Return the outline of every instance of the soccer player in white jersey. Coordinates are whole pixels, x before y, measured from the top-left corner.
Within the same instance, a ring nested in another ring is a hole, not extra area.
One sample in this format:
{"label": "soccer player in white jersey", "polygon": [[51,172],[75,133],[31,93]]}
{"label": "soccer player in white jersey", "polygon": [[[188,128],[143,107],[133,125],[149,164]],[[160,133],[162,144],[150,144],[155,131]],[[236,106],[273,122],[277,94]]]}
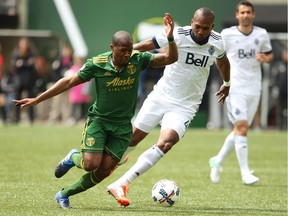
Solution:
{"label": "soccer player in white jersey", "polygon": [[222,164],[231,152],[235,149],[241,172],[242,183],[246,185],[250,185],[259,181],[258,177],[254,176],[248,165],[248,157],[247,134],[256,112],[259,103],[261,90],[261,63],[271,62],[273,58],[272,49],[269,37],[267,31],[264,29],[253,25],[253,20],[255,17],[254,7],[250,2],[242,1],[236,7],[236,17],[238,21],[238,26],[234,26],[225,29],[220,33],[225,44],[226,50],[231,66],[231,84],[230,93],[226,101],[229,120],[234,126],[233,131],[227,136],[221,149],[218,154],[210,159],[209,162],[211,169],[210,178],[213,183],[218,183],[220,180],[220,174],[222,171]]}
{"label": "soccer player in white jersey", "polygon": [[166,66],[163,76],[154,87],[153,91],[149,94],[138,114],[134,123],[133,135],[131,141],[126,153],[131,152],[139,142],[143,140],[154,127],[159,123],[161,124],[160,134],[157,143],[140,155],[136,163],[118,180],[107,187],[108,191],[122,206],[127,206],[131,203],[126,197],[127,186],[134,180],[153,166],[183,137],[185,132],[196,113],[202,100],[202,97],[206,87],[207,78],[208,78],[210,67],[215,61],[224,82],[215,96],[219,96],[218,102],[223,104],[229,93],[230,83],[230,66],[220,34],[213,30],[215,17],[213,11],[207,8],[200,8],[195,13],[190,26],[180,27],[175,27],[173,34],[174,38],[168,38],[163,34],[159,34],[154,37],[135,44],[133,48],[142,51],[152,50],[156,48],[167,47],[168,43],[175,41],[178,48],[178,61],[170,65]]}

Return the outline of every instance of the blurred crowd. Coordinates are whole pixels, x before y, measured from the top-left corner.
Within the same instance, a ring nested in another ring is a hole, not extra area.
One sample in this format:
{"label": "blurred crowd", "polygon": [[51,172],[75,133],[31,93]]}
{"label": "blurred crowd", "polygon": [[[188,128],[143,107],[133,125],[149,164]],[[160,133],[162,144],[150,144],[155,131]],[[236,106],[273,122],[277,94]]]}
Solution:
{"label": "blurred crowd", "polygon": [[[37,55],[31,45],[32,41],[28,38],[24,37],[19,39],[18,43],[13,51],[12,56],[2,56],[0,43],[0,110],[1,114],[0,123],[4,125],[17,124],[21,123],[26,124],[32,124],[36,122],[46,123],[51,125],[60,124],[71,126],[85,121],[87,109],[90,105],[93,99],[90,89],[91,83],[80,85],[66,92],[40,104],[35,107],[30,107],[27,109],[21,109],[13,104],[12,99],[19,99],[27,96],[33,97],[41,93],[64,76],[69,76],[79,70],[85,62],[86,59],[82,56],[75,56],[72,47],[66,44],[59,48],[59,54],[57,58],[52,61],[51,65],[47,62],[45,58]],[[269,128],[287,130],[287,62],[288,58],[287,49],[283,47],[282,54],[282,58],[275,61],[270,65],[269,84],[269,98],[267,119]],[[200,109],[208,115],[206,124],[208,129],[221,129],[231,127],[227,118],[226,106],[217,105],[217,98],[213,95],[223,82],[217,71],[216,67],[212,67],[206,91]],[[141,106],[143,101],[156,83],[162,75],[163,67],[156,71],[152,70],[143,71],[140,80],[138,109]],[[253,126],[254,129],[262,128],[259,121],[261,111],[259,106],[259,110],[255,118]],[[4,65],[4,58],[8,58],[11,63],[8,71]]]}
{"label": "blurred crowd", "polygon": [[[87,106],[89,106],[91,101],[90,88],[90,83],[77,86],[60,95],[42,103],[37,106],[24,109],[14,105],[11,99],[19,99],[25,97],[34,97],[43,92],[50,86],[65,76],[69,76],[78,71],[84,63],[84,57],[73,55],[73,49],[68,45],[64,44],[59,53],[59,57],[53,61],[50,67],[48,67],[45,58],[36,54],[31,45],[31,39],[24,37],[19,39],[19,42],[13,51],[12,56],[3,56],[0,48],[0,98],[1,120],[2,124],[6,125],[22,123],[30,125],[36,122],[44,122],[52,125],[55,124],[73,125],[85,121]],[[4,58],[11,58],[11,66],[8,71],[4,66]],[[51,68],[50,72],[47,68]]]}

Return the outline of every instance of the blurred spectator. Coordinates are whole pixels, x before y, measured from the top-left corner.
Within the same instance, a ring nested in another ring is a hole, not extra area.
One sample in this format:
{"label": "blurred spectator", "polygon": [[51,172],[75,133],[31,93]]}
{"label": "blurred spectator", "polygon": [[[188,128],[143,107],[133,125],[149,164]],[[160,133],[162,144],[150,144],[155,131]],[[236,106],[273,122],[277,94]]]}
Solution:
{"label": "blurred spectator", "polygon": [[[84,122],[87,116],[87,107],[89,104],[91,100],[90,89],[90,82],[85,82],[85,83],[77,85],[78,86],[72,87],[69,91],[69,100],[71,104],[71,114],[69,119],[68,124],[73,125],[78,122],[80,121],[81,123]],[[84,63],[84,58],[79,56],[75,56],[73,60],[74,64],[72,66],[69,70],[65,72],[65,76],[71,76],[76,73],[80,70]]]}
{"label": "blurred spectator", "polygon": [[0,81],[2,79],[4,66],[4,60],[2,52],[2,46],[0,43]]}
{"label": "blurred spectator", "polygon": [[15,97],[17,89],[19,88],[20,82],[19,77],[12,73],[7,73],[3,75],[1,81],[1,87],[2,93],[5,98],[5,103],[2,108],[2,115],[3,123],[6,124],[12,124],[16,122],[15,109],[14,103],[12,101]]}
{"label": "blurred spectator", "polygon": [[[16,99],[20,99],[22,96],[23,92],[27,93],[27,97],[31,98],[36,96],[35,95],[34,89],[35,85],[35,82],[37,78],[36,65],[35,67],[36,61],[36,57],[34,53],[32,51],[30,42],[28,38],[24,37],[19,39],[18,46],[14,49],[12,59],[12,71],[19,80],[19,84],[17,87],[15,97]],[[34,114],[34,109],[33,107],[29,107],[28,112],[30,123],[33,123],[35,117]],[[16,107],[16,123],[20,123],[19,122],[21,118],[20,113],[20,107]]]}
{"label": "blurred spectator", "polygon": [[273,84],[272,90],[272,94],[277,97],[276,114],[276,118],[277,124],[280,129],[285,130],[287,129],[287,70],[288,54],[288,50],[284,49],[282,52],[281,60],[275,63],[272,68],[272,86]]}
{"label": "blurred spectator", "polygon": [[[58,122],[66,122],[70,116],[70,114],[71,106],[69,100],[69,93],[70,92],[66,91],[65,92],[52,98],[51,107],[51,109],[49,115],[49,124],[54,124]],[[73,51],[71,47],[67,45],[64,45],[61,51],[59,58],[52,63],[52,85],[55,83],[64,76],[65,71],[67,71],[73,64]]]}
{"label": "blurred spectator", "polygon": [[6,103],[6,97],[4,93],[3,92],[1,84],[2,77],[3,75],[4,61],[2,53],[2,46],[0,43],[0,110],[2,119],[5,123],[6,117],[5,107]]}
{"label": "blurred spectator", "polygon": [[[36,62],[37,69],[38,75],[38,79],[36,80],[35,87],[35,91],[36,95],[38,95],[45,91],[47,88],[48,83],[50,78],[50,74],[48,69],[46,59],[42,56],[38,56]],[[49,101],[45,101],[37,106],[36,108],[35,106],[36,111],[37,121],[46,121],[49,117],[50,105]]]}

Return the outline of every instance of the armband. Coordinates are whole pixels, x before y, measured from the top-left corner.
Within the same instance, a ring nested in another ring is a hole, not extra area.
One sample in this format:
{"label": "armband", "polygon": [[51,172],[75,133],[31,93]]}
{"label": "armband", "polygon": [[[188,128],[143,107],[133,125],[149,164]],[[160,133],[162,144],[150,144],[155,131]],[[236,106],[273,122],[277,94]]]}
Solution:
{"label": "armband", "polygon": [[173,43],[174,41],[174,37],[170,38],[167,38],[169,43]]}
{"label": "armband", "polygon": [[226,87],[230,87],[231,83],[230,81],[226,82],[227,81],[223,81],[223,85]]}

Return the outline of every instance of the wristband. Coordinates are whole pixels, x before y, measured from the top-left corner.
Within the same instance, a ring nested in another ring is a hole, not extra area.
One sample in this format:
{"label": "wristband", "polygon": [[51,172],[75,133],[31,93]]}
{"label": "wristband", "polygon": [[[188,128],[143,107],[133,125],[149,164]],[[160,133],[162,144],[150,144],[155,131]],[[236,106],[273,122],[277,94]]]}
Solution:
{"label": "wristband", "polygon": [[170,38],[167,38],[169,43],[173,43],[174,41],[174,37]]}
{"label": "wristband", "polygon": [[226,87],[230,87],[231,84],[230,79],[228,82],[224,81],[223,80],[223,85]]}

